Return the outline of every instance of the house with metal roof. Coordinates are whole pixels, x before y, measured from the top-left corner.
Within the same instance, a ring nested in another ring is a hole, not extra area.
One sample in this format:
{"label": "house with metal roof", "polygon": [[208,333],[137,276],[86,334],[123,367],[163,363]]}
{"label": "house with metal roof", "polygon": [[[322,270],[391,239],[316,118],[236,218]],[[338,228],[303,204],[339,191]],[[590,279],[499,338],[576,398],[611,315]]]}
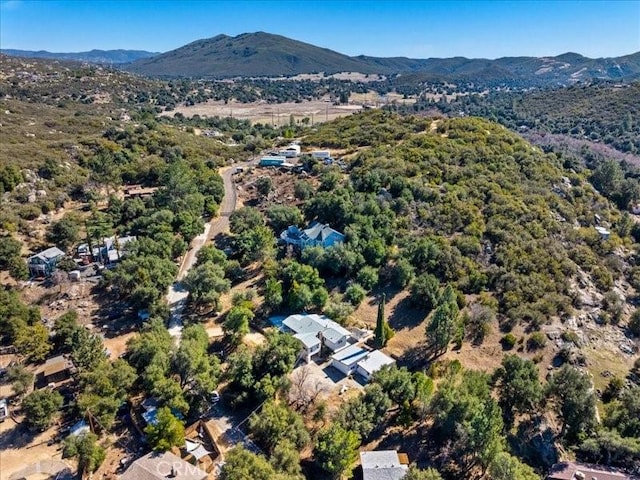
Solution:
{"label": "house with metal roof", "polygon": [[323,315],[311,314],[295,314],[285,318],[282,322],[282,330],[291,334],[300,341],[303,347],[302,357],[309,363],[312,357],[320,352],[322,344],[331,351],[335,352],[349,345],[350,345],[351,333],[336,322]]}
{"label": "house with metal roof", "polygon": [[43,251],[28,258],[28,266],[31,277],[47,277],[52,274],[60,260],[65,257],[65,253],[57,247],[51,247]]}
{"label": "house with metal roof", "polygon": [[331,356],[331,366],[348,376],[354,373],[357,367],[358,362],[364,359],[370,352],[358,345],[352,345],[338,351]]}
{"label": "house with metal roof", "polygon": [[406,474],[408,470],[408,459],[406,454],[400,454],[394,450],[384,450],[382,451],[366,451],[360,452],[360,457],[363,474],[363,480],[401,480]]}
{"label": "house with metal roof", "polygon": [[372,375],[386,365],[391,365],[395,364],[395,360],[379,350],[369,352],[365,358],[358,362],[356,369],[356,373],[362,376],[365,380],[369,381]]}
{"label": "house with metal roof", "polygon": [[296,226],[290,226],[280,234],[280,239],[287,244],[296,246],[302,249],[312,246],[319,246],[325,248],[344,243],[346,237],[341,233],[324,224],[315,221],[310,224],[308,228],[301,230]]}

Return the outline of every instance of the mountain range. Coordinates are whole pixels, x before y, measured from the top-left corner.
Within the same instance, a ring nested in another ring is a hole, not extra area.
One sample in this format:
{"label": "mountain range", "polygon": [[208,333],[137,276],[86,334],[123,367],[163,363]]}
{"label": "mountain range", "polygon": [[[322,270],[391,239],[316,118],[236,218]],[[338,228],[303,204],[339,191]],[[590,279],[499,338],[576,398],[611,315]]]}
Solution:
{"label": "mountain range", "polygon": [[120,64],[129,63],[141,59],[152,57],[160,53],[137,50],[93,50],[85,52],[55,53],[43,50],[37,51],[10,49],[0,49],[0,52],[7,55],[28,58],[33,58],[56,59],[77,61],[100,64]]}
{"label": "mountain range", "polygon": [[640,52],[620,57],[591,59],[576,53],[568,53],[551,57],[506,57],[495,59],[470,59],[463,57],[416,59],[401,57],[382,58],[362,55],[353,57],[282,36],[257,31],[236,36],[218,35],[212,38],[198,40],[166,53],[156,54],[150,52],[125,50],[105,51],[96,50],[74,54],[58,54],[46,52],[26,52],[11,50],[2,50],[6,54],[82,60],[97,63],[120,63],[123,69],[146,76],[173,78],[177,77],[208,78],[293,76],[308,73],[360,72],[366,74],[400,74],[414,80],[465,81],[535,85],[563,85],[596,79],[629,81],[640,79]]}

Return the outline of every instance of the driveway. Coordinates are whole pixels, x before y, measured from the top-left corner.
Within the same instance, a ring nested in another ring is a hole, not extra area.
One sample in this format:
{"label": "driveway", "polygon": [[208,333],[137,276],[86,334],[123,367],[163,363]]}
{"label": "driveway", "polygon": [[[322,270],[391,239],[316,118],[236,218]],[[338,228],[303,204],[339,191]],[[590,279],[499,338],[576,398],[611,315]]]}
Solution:
{"label": "driveway", "polygon": [[183,327],[182,316],[189,292],[181,282],[196,262],[198,252],[206,243],[222,233],[229,232],[229,217],[236,208],[237,200],[236,186],[233,180],[233,175],[237,167],[243,168],[256,163],[255,159],[232,166],[225,167],[220,170],[224,187],[224,195],[220,207],[220,214],[205,225],[204,232],[193,239],[189,250],[184,256],[175,281],[170,287],[166,297],[171,313],[168,329],[171,336],[179,343]]}

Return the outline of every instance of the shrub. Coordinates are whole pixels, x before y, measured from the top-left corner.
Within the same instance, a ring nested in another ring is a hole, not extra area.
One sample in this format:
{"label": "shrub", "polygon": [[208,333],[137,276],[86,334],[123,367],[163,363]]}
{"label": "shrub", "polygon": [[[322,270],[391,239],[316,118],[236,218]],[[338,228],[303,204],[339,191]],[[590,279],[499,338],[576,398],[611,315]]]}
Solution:
{"label": "shrub", "polygon": [[501,342],[502,346],[504,350],[511,350],[515,345],[517,340],[515,336],[513,334],[509,333],[502,337]]}
{"label": "shrub", "polygon": [[366,295],[366,291],[363,287],[356,283],[357,284],[352,284],[346,289],[345,294],[345,299],[350,303],[356,307],[360,305],[360,304],[364,299]]}
{"label": "shrub", "polygon": [[531,334],[527,341],[527,350],[538,350],[542,348],[546,345],[547,341],[546,337],[543,333],[538,331]]}
{"label": "shrub", "polygon": [[631,316],[631,317],[628,324],[628,328],[632,335],[637,336],[635,337],[640,337],[640,309],[636,309]]}

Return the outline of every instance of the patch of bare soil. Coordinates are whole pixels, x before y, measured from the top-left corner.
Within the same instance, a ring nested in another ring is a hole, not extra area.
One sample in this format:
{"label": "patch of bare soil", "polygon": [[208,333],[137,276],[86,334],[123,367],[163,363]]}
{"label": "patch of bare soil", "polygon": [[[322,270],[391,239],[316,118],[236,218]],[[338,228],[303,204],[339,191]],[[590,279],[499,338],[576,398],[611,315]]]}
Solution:
{"label": "patch of bare soil", "polygon": [[309,119],[310,124],[318,123],[349,115],[362,109],[362,105],[334,105],[328,100],[322,100],[304,101],[299,103],[291,102],[276,104],[270,104],[263,102],[246,103],[217,101],[210,100],[205,103],[198,104],[190,106],[180,105],[170,112],[164,112],[159,115],[172,116],[179,112],[188,118],[197,115],[203,117],[231,117],[249,121],[256,123],[271,124],[275,126],[287,126],[293,117],[293,122],[298,122],[305,118]]}
{"label": "patch of bare soil", "polygon": [[[52,460],[62,461],[62,453],[60,444],[55,443],[48,445],[49,440],[56,436],[58,430],[55,426],[39,434],[31,434],[22,424],[16,423],[12,418],[0,423],[0,480],[7,480],[15,473],[31,466],[34,473],[38,471],[38,465],[41,461],[43,466]],[[27,480],[39,478],[35,475],[28,475]],[[69,464],[70,470],[75,471],[75,465]]]}

